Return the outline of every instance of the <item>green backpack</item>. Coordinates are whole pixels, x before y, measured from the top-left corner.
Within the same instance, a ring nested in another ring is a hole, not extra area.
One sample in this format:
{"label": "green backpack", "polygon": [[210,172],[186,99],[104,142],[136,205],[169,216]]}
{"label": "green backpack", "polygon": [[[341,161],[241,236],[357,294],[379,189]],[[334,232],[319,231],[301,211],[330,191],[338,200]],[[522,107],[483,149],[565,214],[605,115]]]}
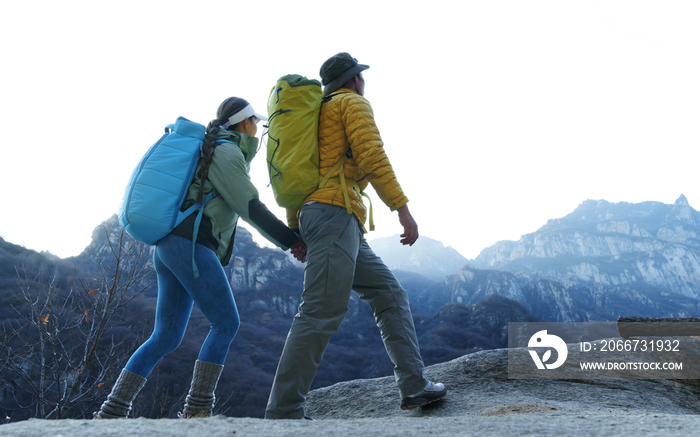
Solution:
{"label": "green backpack", "polygon": [[[328,172],[327,177],[321,178],[319,171],[318,125],[321,105],[323,101],[323,94],[320,81],[291,73],[280,78],[270,92],[268,100],[267,161],[270,182],[276,202],[279,206],[289,210],[298,210],[305,199],[319,188],[323,188],[328,181],[336,181],[342,185],[348,214],[353,212],[346,191],[348,184],[361,192],[355,181],[344,179],[343,164],[351,156],[350,151]],[[341,173],[333,179],[329,177],[339,169]],[[371,222],[371,205],[370,201],[370,218]]]}
{"label": "green backpack", "polygon": [[319,113],[323,95],[320,82],[298,75],[288,75],[280,78],[270,92],[267,107],[269,121],[268,122],[267,159],[270,181],[277,204],[285,209],[297,210],[305,198],[318,188],[319,180],[319,155],[317,134]]}

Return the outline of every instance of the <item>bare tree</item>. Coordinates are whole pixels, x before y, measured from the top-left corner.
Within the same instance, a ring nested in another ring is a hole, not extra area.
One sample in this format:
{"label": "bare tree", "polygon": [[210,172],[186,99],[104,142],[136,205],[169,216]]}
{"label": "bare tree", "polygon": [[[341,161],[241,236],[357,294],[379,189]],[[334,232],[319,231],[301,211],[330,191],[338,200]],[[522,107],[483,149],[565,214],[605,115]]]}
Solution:
{"label": "bare tree", "polygon": [[39,275],[28,277],[25,268],[17,272],[19,289],[22,305],[13,308],[19,317],[16,321],[3,323],[3,342],[0,346],[0,371],[3,365],[21,381],[21,387],[30,397],[16,396],[19,408],[32,409],[35,417],[50,418],[81,417],[106,395],[101,386],[115,374],[133,349],[134,344],[125,344],[124,335],[115,335],[114,331],[128,306],[153,282],[152,267],[145,258],[150,252],[148,247],[130,238],[123,230],[112,232],[105,226],[107,244],[90,257],[91,268],[81,274],[74,266],[77,280],[73,286],[68,285],[64,291],[56,284],[54,276],[47,284],[42,284]]}

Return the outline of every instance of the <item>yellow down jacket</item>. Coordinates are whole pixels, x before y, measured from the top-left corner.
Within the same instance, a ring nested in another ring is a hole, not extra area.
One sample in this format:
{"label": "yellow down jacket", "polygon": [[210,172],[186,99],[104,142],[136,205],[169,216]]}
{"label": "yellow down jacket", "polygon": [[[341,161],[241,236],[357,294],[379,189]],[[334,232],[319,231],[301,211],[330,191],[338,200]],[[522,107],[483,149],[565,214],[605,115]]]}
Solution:
{"label": "yellow down jacket", "polygon": [[[351,90],[342,88],[334,93],[330,100],[322,104],[320,112],[318,137],[319,149],[319,170],[321,177],[325,176],[347,152],[351,150],[351,157],[344,163],[344,173],[346,180],[355,180],[363,192],[370,182],[382,201],[393,211],[405,205],[408,201],[400,186],[384,149],[382,140],[374,120],[372,108],[366,99]],[[313,201],[345,207],[345,201],[340,183],[331,179],[327,184],[310,195],[302,204]],[[361,194],[348,185],[347,189],[353,212],[364,228],[367,218],[367,209],[363,203]],[[287,216],[290,228],[298,229],[298,211],[288,211]],[[331,177],[339,176],[338,169]]]}

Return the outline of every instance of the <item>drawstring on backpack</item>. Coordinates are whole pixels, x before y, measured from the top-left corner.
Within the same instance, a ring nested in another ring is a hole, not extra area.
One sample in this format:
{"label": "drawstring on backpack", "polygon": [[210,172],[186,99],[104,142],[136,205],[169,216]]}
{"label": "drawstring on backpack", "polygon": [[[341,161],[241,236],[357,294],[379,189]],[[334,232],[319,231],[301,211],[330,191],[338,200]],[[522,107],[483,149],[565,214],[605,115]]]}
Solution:
{"label": "drawstring on backpack", "polygon": [[[272,179],[276,177],[281,180],[282,179],[281,174],[279,167],[273,165],[272,163],[279,148],[280,144],[280,140],[269,135],[269,128],[262,135],[263,139],[267,135],[268,138],[273,141],[276,145],[272,154],[269,159],[266,160],[268,165],[268,173],[270,176],[270,183],[268,184],[268,188],[272,183]],[[273,119],[279,115],[284,113],[291,112],[292,109],[281,109],[271,114],[268,119],[268,125],[265,127],[269,127]],[[282,88],[280,87],[275,90],[279,101],[279,92]],[[274,168],[274,174],[272,173]]]}

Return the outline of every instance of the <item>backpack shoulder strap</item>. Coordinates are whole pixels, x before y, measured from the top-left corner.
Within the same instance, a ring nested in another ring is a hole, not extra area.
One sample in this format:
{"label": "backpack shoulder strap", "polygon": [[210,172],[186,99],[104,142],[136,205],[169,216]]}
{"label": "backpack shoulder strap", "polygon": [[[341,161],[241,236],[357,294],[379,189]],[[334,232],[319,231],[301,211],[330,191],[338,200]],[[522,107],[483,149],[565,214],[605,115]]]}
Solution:
{"label": "backpack shoulder strap", "polygon": [[338,95],[348,93],[346,92],[337,92],[339,93],[334,93],[322,98],[322,103],[325,103],[331,100],[333,97]]}

